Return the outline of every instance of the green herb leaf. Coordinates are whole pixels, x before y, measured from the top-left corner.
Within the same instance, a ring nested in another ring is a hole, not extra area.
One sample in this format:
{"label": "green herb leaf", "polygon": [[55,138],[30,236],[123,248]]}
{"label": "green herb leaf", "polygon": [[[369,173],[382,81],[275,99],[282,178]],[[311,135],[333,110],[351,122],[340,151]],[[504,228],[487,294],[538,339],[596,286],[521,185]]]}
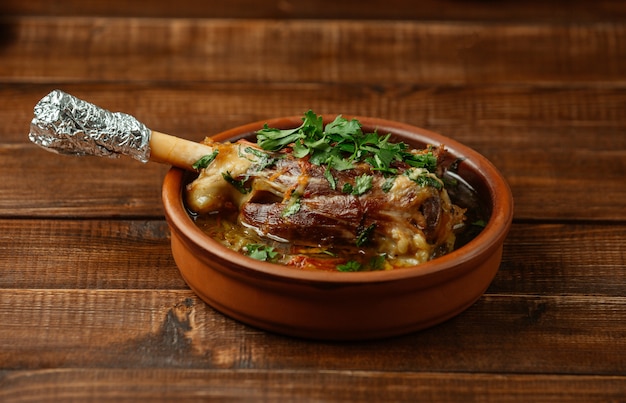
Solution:
{"label": "green herb leaf", "polygon": [[211,154],[207,155],[206,155],[202,157],[192,165],[192,168],[196,170],[200,170],[205,168],[209,166],[217,156],[219,151],[216,148]]}
{"label": "green herb leaf", "polygon": [[269,128],[266,123],[263,129],[259,130],[257,133],[257,144],[263,149],[271,151],[277,151],[294,142],[300,138],[301,136],[300,128],[284,130]]}
{"label": "green herb leaf", "polygon": [[380,270],[384,269],[387,256],[386,254],[383,254],[372,257],[368,263],[372,270]]}
{"label": "green herb leaf", "polygon": [[291,197],[285,209],[283,210],[282,215],[284,217],[290,216],[295,214],[300,210],[301,206],[301,199],[299,194],[295,192],[291,195]]}
{"label": "green herb leaf", "polygon": [[332,190],[335,190],[336,188],[336,180],[332,174],[330,167],[329,168],[328,165],[324,171],[324,176],[327,180]]}
{"label": "green herb leaf", "polygon": [[261,244],[247,244],[244,248],[248,256],[257,260],[264,261],[275,261],[278,256],[278,252],[275,251],[273,247]]}
{"label": "green herb leaf", "polygon": [[423,154],[415,154],[407,153],[404,157],[404,161],[409,165],[413,167],[422,168],[426,169],[430,172],[435,172],[437,167],[437,158],[430,152]]}
{"label": "green herb leaf", "polygon": [[361,231],[358,235],[356,241],[356,245],[359,247],[364,245],[370,241],[370,237],[376,227],[376,223],[372,223],[371,225]]}
{"label": "green herb leaf", "polygon": [[381,188],[384,193],[388,193],[391,189],[392,188],[396,178],[396,176],[392,176],[392,177],[387,178],[381,186]]}
{"label": "green herb leaf", "polygon": [[435,174],[430,173],[423,168],[417,168],[405,171],[405,175],[411,180],[415,182],[419,185],[423,187],[432,187],[436,189],[441,189],[443,186],[443,182],[433,175]]}
{"label": "green herb leaf", "polygon": [[248,179],[248,177],[243,178],[245,179],[237,180],[232,177],[231,173],[228,171],[222,173],[224,180],[236,188],[239,192],[243,194],[246,194],[251,190],[245,187],[245,183]]}
{"label": "green herb leaf", "polygon": [[266,124],[263,129],[257,132],[257,142],[260,147],[267,150],[277,151],[285,147],[291,146],[293,155],[299,158],[308,157],[310,162],[317,165],[325,164],[334,169],[338,170],[353,169],[356,162],[365,162],[371,165],[373,169],[388,174],[397,174],[397,168],[394,164],[403,162],[412,167],[423,168],[431,172],[435,172],[437,165],[437,158],[430,151],[423,154],[417,154],[409,151],[407,145],[402,142],[394,143],[390,141],[391,135],[380,136],[376,133],[363,133],[360,122],[356,119],[348,120],[339,115],[330,123],[323,127],[323,118],[311,111],[304,114],[302,126],[294,129],[284,130],[269,128]]}
{"label": "green herb leaf", "polygon": [[347,263],[343,264],[337,265],[337,270],[341,272],[356,272],[361,270],[362,269],[362,265],[358,262],[354,261],[348,261]]}
{"label": "green herb leaf", "polygon": [[353,189],[352,194],[357,195],[361,195],[367,192],[372,188],[373,180],[373,176],[364,174],[355,178],[355,184]]}
{"label": "green herb leaf", "polygon": [[261,171],[266,168],[273,166],[279,158],[274,157],[267,153],[252,147],[247,147],[243,150],[247,153],[255,156],[256,160],[249,158],[248,159],[254,162],[254,169],[257,171]]}

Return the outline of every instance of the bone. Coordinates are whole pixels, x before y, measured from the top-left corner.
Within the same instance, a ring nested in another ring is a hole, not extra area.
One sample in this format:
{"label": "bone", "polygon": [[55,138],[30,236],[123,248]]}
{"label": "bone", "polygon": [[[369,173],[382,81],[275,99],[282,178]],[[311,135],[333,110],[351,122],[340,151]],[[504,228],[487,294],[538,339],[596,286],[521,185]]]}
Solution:
{"label": "bone", "polygon": [[175,166],[187,170],[194,171],[193,164],[204,156],[212,153],[213,149],[206,145],[152,130],[132,116],[124,113],[109,111],[59,90],[54,90],[40,100],[34,108],[34,117],[31,121],[29,139],[46,150],[60,154],[82,156],[88,155],[114,158],[124,155],[145,163],[149,161]]}

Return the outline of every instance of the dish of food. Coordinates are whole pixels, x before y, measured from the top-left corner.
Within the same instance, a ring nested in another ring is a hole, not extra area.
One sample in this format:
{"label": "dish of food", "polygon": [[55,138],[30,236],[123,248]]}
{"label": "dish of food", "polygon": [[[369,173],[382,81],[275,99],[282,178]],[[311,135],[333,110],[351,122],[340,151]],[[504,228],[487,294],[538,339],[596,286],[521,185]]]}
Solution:
{"label": "dish of food", "polygon": [[[274,332],[308,338],[339,340],[372,339],[404,334],[441,323],[471,306],[486,290],[499,268],[504,242],[513,218],[513,201],[510,188],[498,170],[483,156],[453,139],[411,125],[368,117],[326,121],[315,115],[278,118],[237,127],[215,135],[206,145],[151,130],[132,116],[103,109],[55,89],[36,104],[28,139],[47,150],[66,155],[127,156],[142,162],[150,161],[172,165],[163,181],[162,202],[171,234],[171,252],[183,279],[200,298],[219,311],[244,323]],[[226,246],[221,237],[213,238],[203,231],[190,207],[202,214],[223,219],[230,210],[250,233],[284,244],[294,243],[307,249],[316,244],[323,253],[345,261],[300,269],[271,260],[280,253],[269,244],[252,248],[246,239],[239,249]],[[369,262],[385,257],[383,268]],[[346,255],[335,244],[350,245]],[[400,261],[401,269],[382,270]],[[408,228],[415,233],[397,236],[394,231],[404,232]],[[310,125],[319,137],[308,137]],[[197,176],[201,185],[195,190],[193,182]],[[363,133],[352,130],[360,124]],[[367,256],[361,262],[355,256]]]}
{"label": "dish of food", "polygon": [[265,126],[256,132],[256,141],[241,139],[236,142],[221,143],[208,138],[203,142],[214,151],[197,162],[196,166],[201,170],[199,176],[186,186],[186,203],[203,231],[229,248],[257,259],[282,264],[303,270],[354,271],[387,270],[417,265],[451,252],[457,245],[457,234],[469,234],[469,226],[476,226],[479,220],[466,223],[466,210],[472,208],[470,215],[477,215],[478,205],[460,206],[451,200],[447,187],[458,189],[463,183],[452,177],[454,162],[446,159],[445,144],[429,144],[423,149],[410,148],[406,143],[392,139],[390,133],[366,132],[359,121],[338,116],[324,126],[322,117],[309,110],[302,118],[302,124],[294,128],[281,129]]}
{"label": "dish of food", "polygon": [[[353,117],[361,123],[364,132],[390,133],[393,142],[405,142],[411,149],[422,150],[431,145],[444,145],[446,152],[440,165],[448,167],[443,181],[456,181],[464,186],[446,186],[452,200],[466,206],[479,206],[480,216],[474,216],[475,209],[469,207],[465,213],[467,223],[484,220],[479,226],[466,226],[479,233],[458,234],[456,247],[451,252],[416,265],[392,270],[367,270],[356,272],[343,272],[335,270],[300,270],[286,265],[253,258],[230,248],[205,233],[187,204],[187,187],[198,175],[180,168],[172,168],[165,177],[162,191],[165,214],[171,230],[172,253],[183,278],[196,294],[214,308],[235,319],[259,328],[283,334],[314,339],[343,340],[374,339],[404,334],[429,327],[449,319],[471,306],[487,289],[500,265],[504,240],[512,223],[513,201],[509,187],[497,169],[482,155],[452,139],[424,129],[402,123],[367,117]],[[292,131],[303,123],[301,115],[255,122],[225,131],[212,137],[213,142],[237,144],[242,139],[253,143],[259,131],[266,127]],[[206,147],[209,156],[216,150]]]}

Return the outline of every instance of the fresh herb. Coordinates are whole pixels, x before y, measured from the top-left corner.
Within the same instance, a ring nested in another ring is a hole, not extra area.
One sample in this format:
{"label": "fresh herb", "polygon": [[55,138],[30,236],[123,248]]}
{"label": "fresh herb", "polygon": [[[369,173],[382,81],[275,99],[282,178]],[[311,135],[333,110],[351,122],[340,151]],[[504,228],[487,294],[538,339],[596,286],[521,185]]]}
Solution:
{"label": "fresh herb", "polygon": [[356,244],[359,248],[369,242],[371,234],[372,234],[376,227],[376,223],[373,223],[361,231],[358,235],[356,240]]}
{"label": "fresh herb", "polygon": [[287,205],[283,211],[281,216],[285,217],[290,216],[295,214],[300,210],[301,206],[301,200],[300,196],[297,192],[293,192],[291,196]]}
{"label": "fresh herb", "polygon": [[442,189],[443,185],[440,179],[439,179],[433,174],[422,168],[416,168],[405,171],[405,175],[411,180],[423,187],[432,187],[436,189]]}
{"label": "fresh herb", "polygon": [[[270,128],[266,125],[257,132],[257,143],[263,150],[276,151],[286,147],[291,146],[294,156],[300,158],[307,156],[312,164],[321,165],[327,165],[328,169],[343,170],[354,168],[354,164],[358,162],[367,162],[372,168],[385,174],[392,175],[398,173],[393,164],[403,162],[413,167],[424,168],[433,173],[437,163],[436,157],[430,152],[423,154],[417,154],[410,152],[407,145],[402,142],[394,143],[390,141],[391,134],[381,136],[376,133],[364,133],[358,120],[354,119],[350,120],[344,118],[340,115],[324,127],[322,118],[311,111],[304,114],[302,125],[297,128],[285,130]],[[325,174],[327,179],[332,174]],[[328,179],[332,186],[333,180]]]}
{"label": "fresh herb", "polygon": [[195,170],[199,170],[203,169],[207,167],[211,164],[218,154],[218,150],[216,149],[210,154],[202,157],[191,166]]}
{"label": "fresh herb", "polygon": [[385,268],[385,263],[387,258],[387,254],[382,254],[373,257],[370,259],[369,264],[372,270],[381,270]]}
{"label": "fresh herb", "polygon": [[361,195],[369,191],[372,187],[373,180],[373,176],[363,174],[362,176],[356,177],[355,181],[355,185],[352,193],[355,195]]}
{"label": "fresh herb", "polygon": [[346,194],[351,194],[357,196],[364,194],[369,191],[372,187],[373,181],[373,176],[364,174],[355,178],[355,184],[353,185],[348,182],[344,183],[342,188],[342,192]]}
{"label": "fresh herb", "polygon": [[257,260],[264,261],[275,261],[278,256],[278,252],[275,251],[273,247],[261,244],[247,244],[244,248],[248,256]]}
{"label": "fresh herb", "polygon": [[392,188],[396,178],[396,176],[392,176],[388,178],[387,178],[382,185],[381,188],[384,193],[388,193],[391,189]]}
{"label": "fresh herb", "polygon": [[247,153],[255,156],[257,161],[254,161],[254,170],[261,171],[266,168],[273,166],[276,162],[279,159],[267,153],[258,149],[251,147],[247,147],[243,150]]}
{"label": "fresh herb", "polygon": [[341,264],[337,265],[337,270],[341,272],[356,272],[361,270],[362,266],[359,262],[350,260],[344,264]]}
{"label": "fresh herb", "polygon": [[437,165],[437,157],[430,151],[423,154],[413,154],[405,155],[404,161],[409,165],[413,167],[419,168],[423,168],[432,173],[436,171]]}
{"label": "fresh herb", "polygon": [[244,179],[238,180],[232,177],[231,173],[228,171],[222,173],[224,180],[236,188],[240,193],[245,194],[249,193],[250,189],[246,188],[245,184],[248,179],[247,175]]}
{"label": "fresh herb", "polygon": [[329,167],[327,166],[323,173],[325,178],[326,178],[329,183],[330,188],[333,190],[337,189],[336,188],[336,180],[333,176],[331,171]]}
{"label": "fresh herb", "polygon": [[265,123],[264,128],[257,132],[257,144],[263,149],[271,151],[277,151],[303,138],[314,138],[317,134],[322,132],[323,121],[321,116],[318,116],[311,111],[308,111],[303,118],[303,124],[297,128],[293,129],[287,129],[283,130],[274,128],[270,128]]}

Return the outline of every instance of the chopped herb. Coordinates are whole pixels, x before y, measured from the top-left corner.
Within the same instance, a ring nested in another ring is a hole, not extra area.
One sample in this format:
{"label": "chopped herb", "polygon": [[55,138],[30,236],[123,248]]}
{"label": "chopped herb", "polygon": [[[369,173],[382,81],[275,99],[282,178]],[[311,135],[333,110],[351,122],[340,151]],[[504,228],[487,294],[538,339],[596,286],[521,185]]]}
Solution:
{"label": "chopped herb", "polygon": [[364,174],[364,175],[357,177],[356,176],[354,189],[352,193],[355,195],[361,195],[365,193],[371,189],[372,187],[373,180],[373,176]]}
{"label": "chopped herb", "polygon": [[430,150],[428,153],[422,154],[415,154],[407,153],[404,160],[407,164],[413,167],[419,168],[423,168],[427,170],[432,173],[436,171],[437,165],[437,159]]}
{"label": "chopped herb", "polygon": [[384,193],[388,193],[391,189],[393,186],[396,176],[392,176],[388,178],[387,178],[382,185],[381,188]]}
{"label": "chopped herb", "polygon": [[254,169],[258,171],[261,171],[266,168],[273,166],[276,162],[279,159],[271,156],[267,153],[252,147],[246,147],[244,151],[249,154],[251,154],[257,157],[257,160],[253,162],[255,162]]}
{"label": "chopped herb", "polygon": [[295,214],[300,210],[301,206],[301,199],[299,194],[295,192],[291,195],[291,197],[285,209],[283,210],[282,215],[284,217],[290,216]]}
{"label": "chopped herb", "polygon": [[356,119],[348,120],[339,115],[330,123],[324,127],[322,118],[311,111],[304,114],[302,125],[297,128],[282,130],[266,126],[257,132],[257,144],[265,150],[276,151],[286,147],[291,146],[294,156],[300,158],[308,156],[312,164],[320,165],[325,164],[330,168],[337,170],[353,169],[356,162],[366,162],[371,165],[373,169],[388,174],[394,174],[398,171],[393,165],[397,162],[404,162],[412,167],[424,168],[431,172],[436,169],[437,159],[431,152],[424,154],[415,154],[409,151],[407,144],[402,142],[394,143],[390,141],[391,134],[383,136],[373,133],[363,133],[360,122]]}
{"label": "chopped herb", "polygon": [[191,166],[195,170],[199,170],[203,169],[207,167],[211,164],[218,154],[218,150],[216,149],[210,154],[202,157]]}
{"label": "chopped herb", "polygon": [[257,260],[264,261],[275,261],[278,256],[278,252],[275,251],[273,247],[261,244],[247,244],[244,248],[248,256]]}
{"label": "chopped herb", "polygon": [[357,196],[361,195],[369,191],[372,187],[373,180],[373,176],[364,174],[363,175],[355,178],[355,184],[353,185],[348,182],[344,183],[342,188],[342,192],[346,194],[351,194]]}
{"label": "chopped herb", "polygon": [[381,270],[385,268],[385,264],[387,257],[386,253],[372,257],[369,262],[369,264],[372,270]]}
{"label": "chopped herb", "polygon": [[423,187],[433,187],[436,189],[441,189],[443,186],[442,182],[436,177],[425,169],[421,168],[416,168],[414,169],[408,170],[404,173],[409,179],[415,182],[419,185]]}
{"label": "chopped herb", "polygon": [[333,176],[330,167],[329,169],[328,165],[324,171],[324,176],[327,180],[332,190],[335,190],[336,188],[336,180]]}
{"label": "chopped herb", "polygon": [[356,241],[356,245],[360,247],[364,245],[369,242],[371,234],[372,234],[376,227],[376,223],[372,223],[371,225],[361,231],[358,235]]}
{"label": "chopped herb", "polygon": [[356,272],[361,270],[362,266],[359,262],[355,261],[348,261],[347,263],[343,264],[337,265],[337,270],[341,272]]}
{"label": "chopped herb", "polygon": [[228,171],[222,173],[224,180],[236,188],[239,192],[243,194],[246,194],[251,190],[245,187],[245,183],[248,179],[248,177],[245,177],[245,178],[241,180],[237,180],[233,178],[230,172]]}

